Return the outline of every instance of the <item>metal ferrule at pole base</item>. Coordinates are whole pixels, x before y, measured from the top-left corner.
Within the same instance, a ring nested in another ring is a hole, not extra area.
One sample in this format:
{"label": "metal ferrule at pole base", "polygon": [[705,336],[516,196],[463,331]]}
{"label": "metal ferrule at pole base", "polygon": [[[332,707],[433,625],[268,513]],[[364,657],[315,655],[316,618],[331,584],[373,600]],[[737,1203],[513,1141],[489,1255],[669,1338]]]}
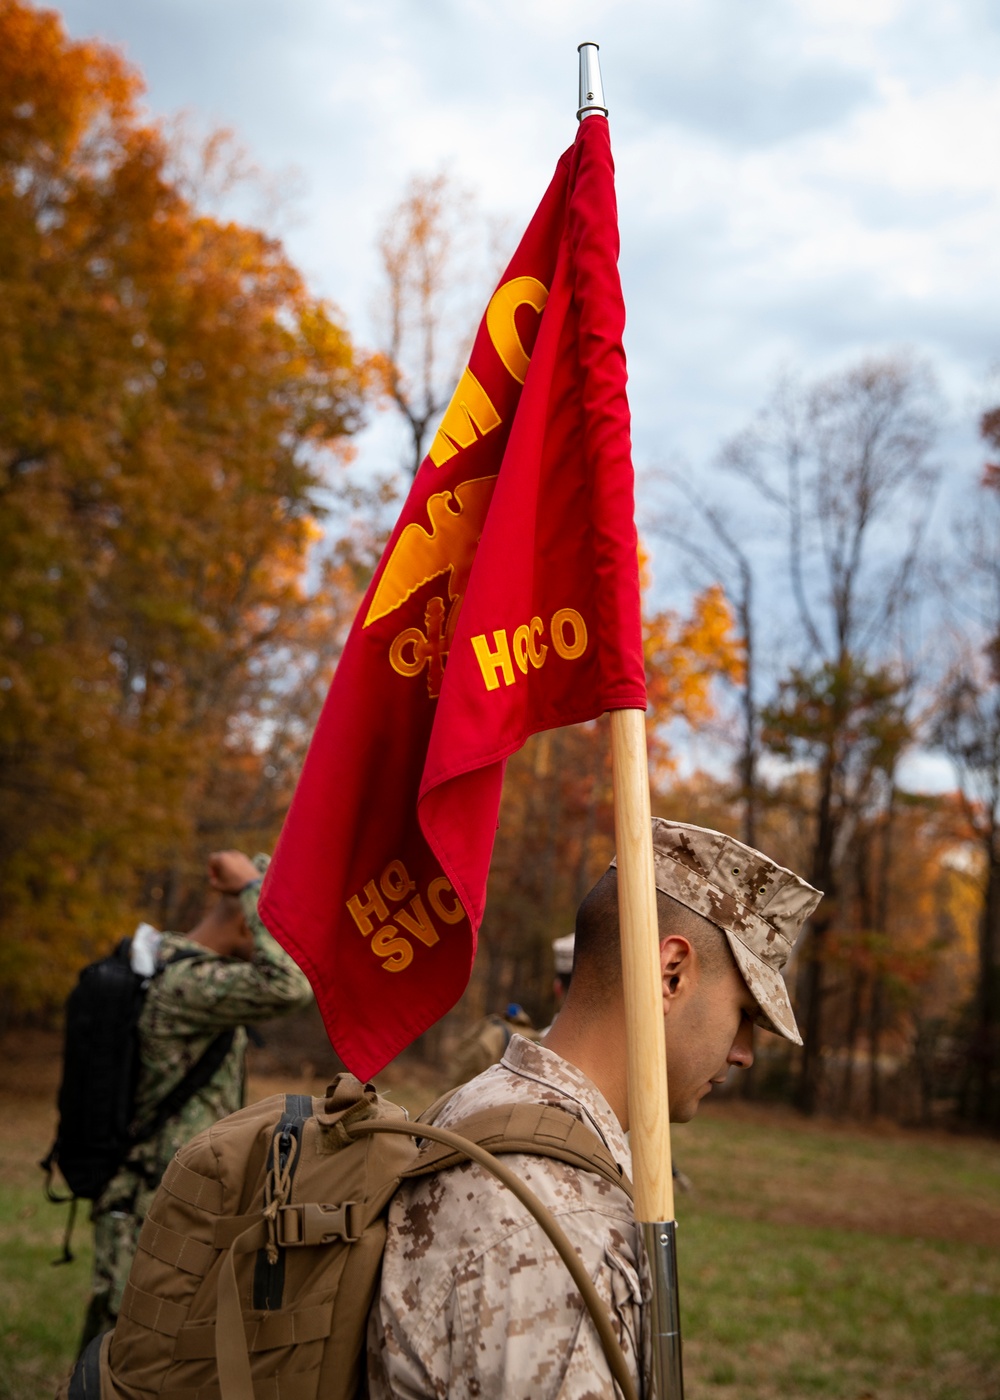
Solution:
{"label": "metal ferrule at pole base", "polygon": [[586,42],[578,45],[579,59],[579,107],[577,113],[578,120],[595,115],[608,115],[608,110],[605,104],[599,57],[599,45],[592,42]]}
{"label": "metal ferrule at pole base", "polygon": [[641,1222],[642,1235],[651,1274],[652,1290],[650,1314],[654,1392],[655,1400],[683,1400],[683,1382],[676,1243],[676,1221],[664,1222]]}

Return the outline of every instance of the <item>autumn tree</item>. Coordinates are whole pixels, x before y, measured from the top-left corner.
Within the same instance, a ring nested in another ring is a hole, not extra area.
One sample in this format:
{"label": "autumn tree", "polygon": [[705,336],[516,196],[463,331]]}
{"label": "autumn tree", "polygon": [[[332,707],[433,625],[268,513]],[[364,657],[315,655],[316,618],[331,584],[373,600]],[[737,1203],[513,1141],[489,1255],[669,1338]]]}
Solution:
{"label": "autumn tree", "polygon": [[693,487],[686,472],[675,470],[665,474],[675,500],[655,519],[655,537],[666,545],[674,558],[692,565],[695,577],[703,584],[712,580],[722,589],[732,609],[743,661],[736,679],[739,698],[738,781],[742,818],[739,835],[746,844],[756,848],[759,838],[760,783],[758,777],[760,754],[758,630],[757,603],[758,594],[757,573],[751,553],[729,511]]}
{"label": "autumn tree", "polygon": [[[960,658],[951,668],[943,686],[933,735],[956,764],[970,826],[983,857],[982,904],[979,930],[978,981],[974,1003],[963,1108],[966,1117],[985,1125],[1000,1126],[1000,468],[991,463],[986,467],[973,511],[958,523],[956,543],[961,559],[961,597],[957,599],[956,622],[961,631]],[[1000,408],[985,414],[980,425],[983,437],[994,450],[1000,449]]]}
{"label": "autumn tree", "polygon": [[0,557],[0,603],[5,644],[0,679],[0,986],[8,1006],[39,1004],[60,993],[75,964],[122,929],[144,891],[161,915],[172,909],[171,874],[196,845],[200,816],[241,766],[253,768],[266,744],[261,722],[314,643],[317,608],[338,611],[336,578],[318,601],[304,585],[306,557],[317,536],[318,487],[359,423],[366,374],[335,311],[310,293],[278,243],[260,231],[208,216],[192,204],[175,176],[164,131],[140,109],[141,81],[113,48],[68,39],[57,16],[14,0],[0,0]]}
{"label": "autumn tree", "polygon": [[384,389],[405,422],[408,436],[407,468],[414,477],[426,453],[430,437],[453,393],[480,314],[498,258],[493,255],[494,232],[479,213],[473,196],[444,174],[414,177],[386,220],[378,241],[382,281],[375,305]]}
{"label": "autumn tree", "polygon": [[[797,787],[804,819],[816,821],[818,811],[832,848],[823,852],[829,874],[826,882],[835,884],[836,905],[825,926],[824,975],[828,965],[839,969],[850,986],[850,1008],[846,1038],[850,1065],[860,1027],[862,994],[869,993],[869,1062],[872,1074],[870,1100],[877,1106],[877,1064],[884,1019],[882,1002],[886,986],[883,964],[868,955],[888,939],[890,910],[889,895],[896,830],[898,765],[916,737],[912,709],[912,688],[907,677],[894,667],[864,668],[849,655],[840,664],[828,663],[811,672],[795,670],[780,683],[776,699],[762,710],[762,738],[766,749],[811,774],[811,782]],[[829,1048],[831,1028],[825,1015],[820,1023]],[[820,995],[829,998],[834,989],[823,978]]]}
{"label": "autumn tree", "polygon": [[[839,1094],[842,1111],[879,1116],[891,1107],[930,1122],[937,1099],[952,1098],[959,1086],[952,1072],[942,1077],[939,1064],[943,1047],[953,1036],[956,1019],[974,981],[971,947],[975,920],[974,900],[965,869],[969,829],[954,794],[911,794],[894,788],[883,803],[871,806],[857,821],[842,863],[841,900],[846,909],[831,943],[831,963],[841,971],[839,1046],[843,1070]],[[901,1103],[898,1088],[902,1065],[909,1071],[909,1103]]]}
{"label": "autumn tree", "polygon": [[797,628],[800,658],[770,719],[779,750],[792,739],[808,746],[814,779],[809,879],[826,893],[803,945],[797,991],[804,1041],[797,1100],[805,1112],[816,1109],[821,1079],[827,947],[838,910],[838,859],[847,811],[843,776],[861,699],[862,713],[868,709],[867,693],[872,686],[897,694],[909,684],[900,641],[920,576],[918,568],[936,476],[931,457],[937,410],[934,387],[925,368],[901,358],[873,359],[811,385],[782,384],[754,426],[728,446],[726,464],[753,488],[783,532],[791,617],[776,596],[769,601],[775,617]]}

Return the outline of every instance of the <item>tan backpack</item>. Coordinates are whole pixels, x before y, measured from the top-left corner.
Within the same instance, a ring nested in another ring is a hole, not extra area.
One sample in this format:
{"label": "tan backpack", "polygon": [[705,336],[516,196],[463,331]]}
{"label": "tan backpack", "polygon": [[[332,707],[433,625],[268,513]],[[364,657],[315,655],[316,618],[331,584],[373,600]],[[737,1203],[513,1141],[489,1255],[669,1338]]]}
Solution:
{"label": "tan backpack", "polygon": [[552,1156],[601,1175],[631,1194],[630,1184],[601,1141],[579,1120],[559,1108],[523,1104],[485,1111],[462,1121],[462,1136],[423,1121],[410,1122],[402,1110],[347,1073],[331,1084],[325,1100],[291,1094],[271,1097],[220,1121],[180,1150],[169,1166],[146,1219],[114,1332],[92,1342],[56,1400],[352,1400],[364,1394],[366,1320],[377,1289],[389,1201],[402,1179],[430,1173],[471,1157],[503,1180],[538,1220],[565,1260],[593,1317],[613,1373],[627,1398],[636,1394],[606,1308],[562,1228],[515,1174],[492,1154],[518,1151]]}

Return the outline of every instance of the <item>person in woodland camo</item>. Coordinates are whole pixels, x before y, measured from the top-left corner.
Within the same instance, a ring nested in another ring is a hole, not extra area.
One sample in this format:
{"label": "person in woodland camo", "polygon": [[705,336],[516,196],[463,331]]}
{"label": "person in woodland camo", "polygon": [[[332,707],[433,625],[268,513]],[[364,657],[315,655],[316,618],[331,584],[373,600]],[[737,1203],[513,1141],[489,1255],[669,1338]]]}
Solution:
{"label": "person in woodland camo", "polygon": [[267,931],[256,912],[263,858],[256,862],[234,849],[209,856],[208,881],[219,896],[190,933],[157,933],[143,925],[133,945],[133,967],[152,979],[139,1022],[140,1073],[136,1096],[135,1122],[152,1118],[157,1108],[222,1031],[233,1030],[231,1044],[213,1077],[152,1135],[136,1146],[93,1206],[94,1258],[92,1293],[85,1320],[81,1349],[94,1336],[113,1327],[120,1310],[142,1223],[163,1174],[177,1149],[205,1128],[243,1106],[247,1025],[305,1007],[313,997],[307,978]]}
{"label": "person in woodland camo", "polygon": [[[588,1400],[617,1394],[598,1336],[566,1267],[531,1215],[488,1172],[468,1162],[404,1184],[390,1206],[381,1288],[369,1318],[368,1373],[370,1400],[404,1397],[557,1400]],[[802,1043],[780,970],[821,893],[766,856],[721,833],[655,818],[653,837],[670,1115],[676,1123],[691,1120],[704,1097],[735,1067],[750,1067],[755,1022],[797,1043]],[[540,1045],[515,1035],[501,1061],[454,1093],[434,1121],[458,1131],[468,1114],[518,1102],[558,1106],[582,1120],[630,1175],[627,1064],[617,905],[617,872],[613,863],[578,910],[572,976],[565,1004]],[[630,1199],[621,1188],[592,1173],[543,1156],[511,1155],[509,1164],[560,1221],[607,1305],[639,1393],[650,1394],[650,1352],[642,1246]]]}

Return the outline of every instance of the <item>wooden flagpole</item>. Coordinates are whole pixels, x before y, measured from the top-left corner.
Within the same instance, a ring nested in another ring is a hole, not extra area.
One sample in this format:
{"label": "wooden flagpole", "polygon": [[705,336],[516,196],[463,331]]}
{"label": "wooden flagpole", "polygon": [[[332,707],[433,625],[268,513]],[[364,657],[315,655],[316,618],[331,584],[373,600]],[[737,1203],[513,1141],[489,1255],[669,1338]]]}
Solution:
{"label": "wooden flagpole", "polygon": [[637,710],[619,710],[611,713],[612,750],[618,893],[628,1051],[628,1099],[636,1214],[640,1221],[674,1220],[674,1207],[661,977],[652,845],[649,785],[644,714]]}
{"label": "wooden flagpole", "polygon": [[612,753],[619,913],[627,1038],[629,1123],[636,1218],[641,1228],[652,1282],[651,1312],[652,1358],[656,1400],[683,1400],[675,1215],[661,977],[653,859],[647,751],[644,713],[636,709],[611,712]]}
{"label": "wooden flagpole", "polygon": [[[628,1056],[628,1105],[636,1216],[642,1232],[652,1281],[651,1313],[653,1375],[656,1400],[683,1400],[675,1219],[662,994],[652,841],[648,765],[644,711],[631,709],[611,712],[612,753],[619,911]],[[606,115],[597,44],[580,44],[578,120],[597,113]]]}

